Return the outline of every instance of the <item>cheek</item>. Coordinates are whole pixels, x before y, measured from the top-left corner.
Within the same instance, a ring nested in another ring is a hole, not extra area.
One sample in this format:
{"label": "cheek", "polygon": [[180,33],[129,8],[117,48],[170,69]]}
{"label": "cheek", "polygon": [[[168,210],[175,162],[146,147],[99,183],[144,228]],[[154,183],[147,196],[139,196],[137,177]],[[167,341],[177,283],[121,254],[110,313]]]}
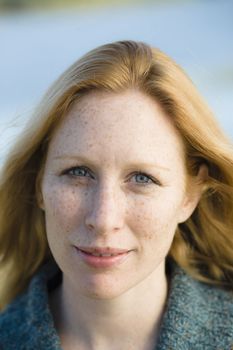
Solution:
{"label": "cheek", "polygon": [[134,205],[134,209],[137,208],[137,210],[135,213],[134,218],[131,222],[134,228],[133,231],[137,232],[138,236],[148,241],[157,240],[171,240],[176,230],[177,224],[178,203],[174,203],[166,201],[162,202],[162,198],[158,199],[147,199],[138,201],[138,203]]}
{"label": "cheek", "polygon": [[64,186],[57,186],[55,185],[49,186],[45,186],[44,193],[44,205],[46,221],[47,232],[50,233],[56,231],[57,235],[60,231],[62,234],[69,233],[72,229],[72,228],[78,221],[83,209],[81,203],[83,202],[75,189],[67,188]]}

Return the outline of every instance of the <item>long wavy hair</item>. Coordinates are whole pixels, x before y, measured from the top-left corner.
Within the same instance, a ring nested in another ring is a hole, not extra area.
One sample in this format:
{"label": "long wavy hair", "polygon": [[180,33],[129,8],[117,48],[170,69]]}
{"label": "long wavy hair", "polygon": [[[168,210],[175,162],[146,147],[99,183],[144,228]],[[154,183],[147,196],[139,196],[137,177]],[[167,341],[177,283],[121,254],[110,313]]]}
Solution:
{"label": "long wavy hair", "polygon": [[51,87],[42,99],[29,123],[10,152],[1,173],[0,186],[0,308],[3,308],[25,289],[30,279],[44,262],[52,258],[46,236],[44,213],[39,207],[37,200],[38,188],[46,156],[48,145],[53,133],[74,103],[83,95],[95,89],[104,91],[117,92],[132,88],[136,88],[155,99],[172,119],[184,142],[186,156],[187,172],[192,175],[197,174],[200,165],[205,163],[209,173],[202,196],[196,209],[187,221],[178,225],[168,257],[170,257],[187,272],[198,280],[233,290],[233,151],[231,143],[222,132],[211,112],[184,71],[171,59],[158,49],[152,48],[145,43],[130,41],[121,41],[101,46],[89,52],[65,71]]}

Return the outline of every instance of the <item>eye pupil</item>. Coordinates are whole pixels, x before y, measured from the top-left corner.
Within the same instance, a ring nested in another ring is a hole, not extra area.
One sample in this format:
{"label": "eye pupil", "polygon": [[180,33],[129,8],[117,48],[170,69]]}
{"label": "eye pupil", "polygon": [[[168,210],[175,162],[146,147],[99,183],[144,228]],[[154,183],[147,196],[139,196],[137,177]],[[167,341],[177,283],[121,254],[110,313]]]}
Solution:
{"label": "eye pupil", "polygon": [[71,170],[71,173],[76,176],[85,176],[86,174],[86,170],[84,169],[79,168],[75,168]]}
{"label": "eye pupil", "polygon": [[144,183],[149,181],[149,180],[148,176],[141,174],[137,174],[136,177],[137,178],[139,183]]}

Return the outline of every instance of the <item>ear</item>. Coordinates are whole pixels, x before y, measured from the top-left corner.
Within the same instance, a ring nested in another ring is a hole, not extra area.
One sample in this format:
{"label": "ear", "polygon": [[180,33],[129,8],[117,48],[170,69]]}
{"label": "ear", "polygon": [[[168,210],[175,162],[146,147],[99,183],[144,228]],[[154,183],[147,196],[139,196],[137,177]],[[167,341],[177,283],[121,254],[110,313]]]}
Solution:
{"label": "ear", "polygon": [[191,216],[198,204],[201,198],[203,192],[206,186],[205,183],[208,177],[208,168],[205,164],[201,164],[197,175],[189,180],[190,182],[188,185],[187,191],[184,199],[183,206],[181,210],[180,215],[178,222],[179,223],[185,222]]}
{"label": "ear", "polygon": [[44,201],[41,188],[41,174],[39,173],[36,180],[35,192],[36,196],[36,200],[37,204],[40,209],[44,210]]}
{"label": "ear", "polygon": [[40,189],[39,192],[36,193],[36,198],[37,204],[40,209],[44,210],[44,202],[43,197]]}

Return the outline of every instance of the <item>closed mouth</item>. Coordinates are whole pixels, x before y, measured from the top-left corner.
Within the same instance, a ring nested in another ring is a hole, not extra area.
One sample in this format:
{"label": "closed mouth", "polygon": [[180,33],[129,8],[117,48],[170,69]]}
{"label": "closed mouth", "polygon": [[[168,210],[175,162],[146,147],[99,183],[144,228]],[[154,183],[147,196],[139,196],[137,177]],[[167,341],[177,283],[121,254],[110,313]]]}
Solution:
{"label": "closed mouth", "polygon": [[112,257],[122,255],[127,253],[131,250],[125,250],[114,248],[115,249],[107,248],[96,248],[86,247],[88,248],[82,247],[77,247],[75,248],[79,250],[83,253],[94,256],[99,257]]}

